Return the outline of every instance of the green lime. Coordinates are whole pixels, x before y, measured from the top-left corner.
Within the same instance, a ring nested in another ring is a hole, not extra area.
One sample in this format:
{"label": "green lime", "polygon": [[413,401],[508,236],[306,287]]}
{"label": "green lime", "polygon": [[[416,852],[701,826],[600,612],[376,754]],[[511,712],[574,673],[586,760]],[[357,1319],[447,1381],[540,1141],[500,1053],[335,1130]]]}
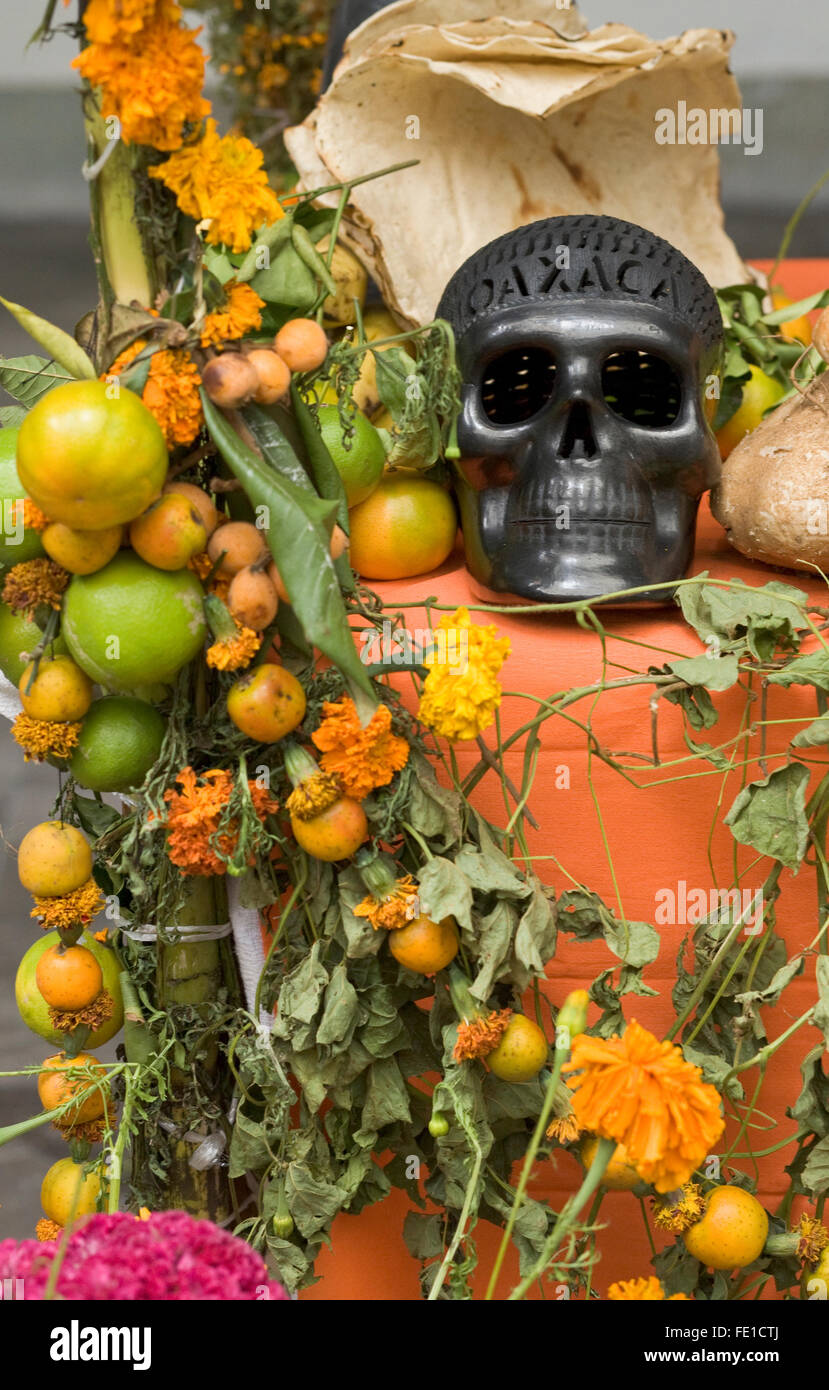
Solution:
{"label": "green lime", "polygon": [[71,759],[70,770],[75,779],[85,787],[98,792],[127,792],[139,786],[159,755],[165,731],[165,723],[158,711],[145,701],[129,696],[108,696],[93,702],[83,721],[78,742]]}
{"label": "green lime", "polygon": [[[7,605],[0,602],[0,669],[5,677],[15,685],[18,685],[31,653],[43,636],[41,629],[34,623],[22,616],[16,615]],[[55,654],[66,652],[66,644],[59,634],[49,650]]]}
{"label": "green lime", "polygon": [[356,410],[352,418],[354,432],[349,441],[345,441],[337,407],[333,405],[322,405],[317,414],[323,440],[342,479],[349,508],[366,499],[377,485],[383,473],[385,451],[381,437],[368,419]]}
{"label": "green lime", "polygon": [[[53,1028],[48,1007],[37,986],[35,975],[38,960],[48,948],[57,945],[60,939],[58,932],[53,930],[41,935],[28,949],[20,962],[15,982],[15,995],[17,1007],[23,1021],[29,1028],[53,1045],[64,1046],[67,1037]],[[120,968],[114,952],[111,947],[96,940],[94,936],[85,931],[78,942],[92,952],[102,969],[104,987],[111,996],[115,1006],[112,1016],[90,1035],[85,1044],[91,1051],[110,1040],[120,1029],[123,1023],[123,1003],[120,986]]]}
{"label": "green lime", "polygon": [[24,528],[17,504],[21,503],[26,494],[18,475],[16,464],[16,455],[19,429],[4,428],[0,430],[0,571],[19,563],[44,556],[45,552],[38,531]]}
{"label": "green lime", "polygon": [[121,551],[106,567],[88,576],[73,575],[64,599],[62,631],[71,655],[84,671],[108,690],[133,694],[138,688],[168,683],[200,651],[205,633],[202,584],[190,570],[163,571],[147,564],[131,551]]}

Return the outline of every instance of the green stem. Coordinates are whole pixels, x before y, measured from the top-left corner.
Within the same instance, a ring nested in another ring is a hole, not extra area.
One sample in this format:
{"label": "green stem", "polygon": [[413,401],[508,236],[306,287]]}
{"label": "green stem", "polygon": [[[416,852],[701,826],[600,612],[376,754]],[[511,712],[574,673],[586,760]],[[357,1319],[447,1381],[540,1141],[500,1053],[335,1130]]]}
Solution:
{"label": "green stem", "polygon": [[593,1162],[578,1191],[565,1205],[533,1266],[509,1296],[509,1302],[522,1299],[536,1280],[543,1274],[565,1237],[574,1225],[580,1211],[599,1186],[607,1166],[617,1146],[615,1140],[603,1138],[599,1141]]}

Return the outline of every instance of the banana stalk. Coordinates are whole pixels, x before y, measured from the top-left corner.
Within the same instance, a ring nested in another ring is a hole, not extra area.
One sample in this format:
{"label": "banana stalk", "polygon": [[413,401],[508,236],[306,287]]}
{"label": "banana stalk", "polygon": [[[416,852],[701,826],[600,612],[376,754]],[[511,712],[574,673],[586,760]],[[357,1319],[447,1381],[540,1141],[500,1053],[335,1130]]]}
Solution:
{"label": "banana stalk", "polygon": [[119,139],[113,148],[95,96],[88,92],[83,103],[90,164],[98,166],[97,174],[90,182],[94,247],[102,297],[108,308],[113,301],[127,305],[135,301],[145,309],[153,304],[156,288],[151,258],[148,254],[136,215],[136,192],[132,151]]}

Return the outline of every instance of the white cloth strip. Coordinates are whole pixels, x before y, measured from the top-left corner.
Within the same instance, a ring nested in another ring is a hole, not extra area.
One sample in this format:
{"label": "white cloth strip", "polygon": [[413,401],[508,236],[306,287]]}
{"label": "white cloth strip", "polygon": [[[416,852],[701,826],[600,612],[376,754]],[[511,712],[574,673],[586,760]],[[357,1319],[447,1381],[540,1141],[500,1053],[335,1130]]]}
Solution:
{"label": "white cloth strip", "polygon": [[[171,929],[181,939],[196,943],[217,940],[227,937],[233,929],[230,921],[214,925],[180,925]],[[138,927],[127,927],[119,923],[115,923],[124,935],[141,943],[154,943],[158,938],[157,926],[153,924],[143,924]]]}
{"label": "white cloth strip", "polygon": [[[236,956],[248,1011],[253,1013],[259,980],[265,965],[265,955],[260,926],[260,916],[257,909],[246,908],[241,905],[241,881],[237,878],[229,878],[227,887]],[[260,1009],[258,1022],[270,1030],[274,1018],[267,1010]]]}

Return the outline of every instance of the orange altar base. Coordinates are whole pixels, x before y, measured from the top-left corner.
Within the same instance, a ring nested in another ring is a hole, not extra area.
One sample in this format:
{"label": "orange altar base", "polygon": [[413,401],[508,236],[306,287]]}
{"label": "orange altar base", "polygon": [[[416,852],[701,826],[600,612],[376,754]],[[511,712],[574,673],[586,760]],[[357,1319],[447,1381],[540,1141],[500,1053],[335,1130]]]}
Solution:
{"label": "orange altar base", "polygon": [[[658,786],[659,771],[644,768],[638,779],[656,785],[639,790],[594,758],[593,780],[617,874],[620,898],[628,919],[654,921],[659,889],[712,885],[708,838],[720,795],[719,827],[710,851],[720,886],[732,883],[733,838],[721,819],[740,787],[732,774],[723,793],[723,778],[703,762],[682,769],[709,774]],[[542,829],[526,831],[532,855],[554,855],[567,870],[614,908],[617,902],[588,780],[585,734],[560,717],[542,725],[542,744],[530,805]],[[398,1192],[357,1216],[339,1216],[333,1228],[333,1249],[322,1252],[316,1268],[321,1280],[301,1296],[308,1300],[418,1300],[418,1263],[408,1254],[401,1233],[408,1199]],[[602,676],[599,641],[568,618],[472,614],[474,622],[494,621],[513,646],[501,674],[504,689],[544,696],[562,688],[592,685]],[[602,1296],[610,1281],[650,1274],[650,1250],[637,1199],[627,1192],[605,1196],[594,1286]],[[826,587],[802,573],[782,572],[745,560],[728,546],[724,532],[711,516],[705,500],[701,509],[693,573],[708,570],[714,578],[736,577],[757,587],[776,577],[808,592],[818,603],[826,603]],[[775,1120],[769,1130],[750,1132],[754,1149],[768,1148],[796,1126],[784,1113],[800,1091],[799,1063],[819,1037],[807,1024],[772,1059],[757,1107]],[[655,664],[668,660],[658,652],[697,656],[704,648],[673,606],[658,610],[603,610],[601,619],[609,632],[653,643]],[[651,753],[648,686],[605,693],[594,713],[594,730],[608,749]],[[687,925],[663,927],[660,955],[644,976],[659,997],[624,996],[623,1012],[661,1035],[674,1019],[670,998],[676,954]],[[796,877],[783,870],[776,926],[792,951],[810,941],[818,928],[815,874],[805,865]],[[423,578],[373,585],[388,607],[430,597],[444,605],[475,604],[459,551],[440,571]],[[613,961],[604,944],[580,944],[561,932],[555,959],[550,963],[546,991],[557,1005],[572,988],[585,987]],[[574,1156],[559,1150],[554,1160],[537,1164],[531,1191],[558,1208],[578,1187],[581,1170]],[[781,1005],[763,1014],[769,1038],[776,1037],[815,1000],[814,962],[808,961],[805,972],[786,989]],[[829,285],[829,261],[798,261],[786,263],[778,278],[793,301]],[[783,1168],[792,1153],[785,1149],[759,1161],[759,1199],[772,1211],[785,1188]],[[814,691],[771,689],[767,718],[815,717]],[[662,701],[659,712],[659,755],[666,761],[687,753],[678,710]],[[697,738],[718,743],[735,733],[744,698],[738,690],[715,696],[720,722]],[[472,799],[497,825],[506,821],[501,784],[488,772]],[[477,1295],[482,1297],[500,1233],[484,1222],[474,1230],[479,1253]],[[504,738],[536,711],[528,701],[505,697],[500,713]],[[644,651],[609,639],[609,657],[644,669]],[[569,885],[547,858],[533,864],[539,877],[561,891]],[[517,1281],[517,1259],[505,1263],[496,1297],[504,1298]],[[478,761],[477,746],[455,745],[462,774]],[[425,614],[418,607],[404,610],[409,629],[429,627]],[[520,784],[522,751],[509,750],[506,771]],[[769,752],[786,748],[787,734],[769,729]],[[411,681],[403,676],[399,690],[411,705]],[[562,788],[557,770],[569,770],[569,787]],[[741,868],[757,855],[740,848]],[[759,888],[767,871],[761,863],[755,876]],[[550,1284],[548,1298],[562,1295]],[[747,1073],[752,1090],[758,1074]],[[583,719],[586,705],[573,710]],[[736,1164],[751,1172],[748,1160]]]}

